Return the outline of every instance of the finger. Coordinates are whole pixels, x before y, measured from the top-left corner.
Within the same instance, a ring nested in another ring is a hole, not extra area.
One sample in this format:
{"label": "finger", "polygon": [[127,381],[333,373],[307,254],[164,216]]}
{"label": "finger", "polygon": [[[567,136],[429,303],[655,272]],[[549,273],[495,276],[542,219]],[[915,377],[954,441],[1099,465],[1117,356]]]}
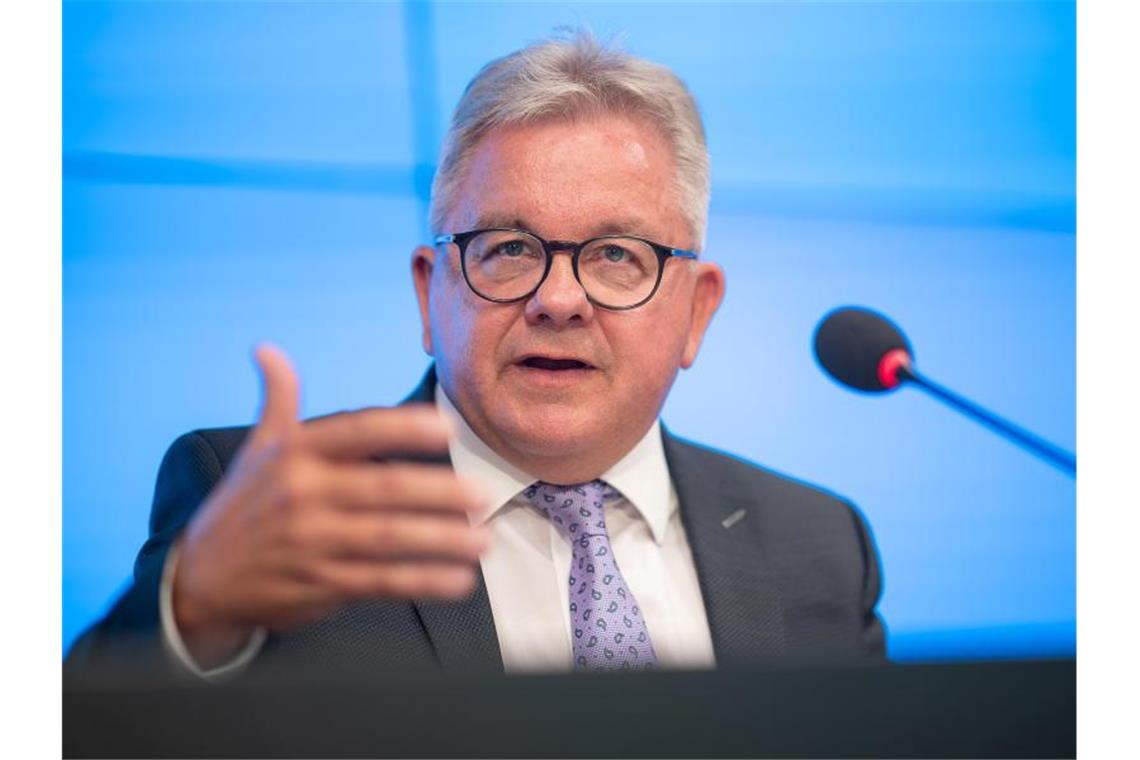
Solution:
{"label": "finger", "polygon": [[373,408],[331,415],[309,421],[302,428],[303,440],[315,450],[330,457],[355,459],[397,454],[429,454],[446,452],[448,439],[453,427],[433,406],[424,404],[409,405],[392,408]]}
{"label": "finger", "polygon": [[469,524],[466,520],[448,516],[400,513],[379,514],[371,513],[359,513],[351,515],[324,515],[306,528],[308,536],[321,555],[327,558],[390,561],[409,560],[443,560],[475,564],[490,545],[491,536],[489,527]]}
{"label": "finger", "polygon": [[476,572],[473,566],[464,564],[412,562],[372,563],[341,561],[326,564],[322,571],[323,580],[337,595],[346,600],[377,599],[397,599],[406,600],[421,599],[454,600],[470,594],[476,584]]}
{"label": "finger", "polygon": [[299,382],[291,362],[285,353],[275,346],[263,344],[256,348],[254,355],[262,382],[262,406],[252,436],[257,441],[281,440],[291,435],[298,426],[299,402]]}
{"label": "finger", "polygon": [[446,466],[411,463],[331,463],[322,469],[320,491],[323,498],[334,505],[351,510],[432,510],[480,516],[487,511],[489,504],[484,488],[470,478],[461,478]]}

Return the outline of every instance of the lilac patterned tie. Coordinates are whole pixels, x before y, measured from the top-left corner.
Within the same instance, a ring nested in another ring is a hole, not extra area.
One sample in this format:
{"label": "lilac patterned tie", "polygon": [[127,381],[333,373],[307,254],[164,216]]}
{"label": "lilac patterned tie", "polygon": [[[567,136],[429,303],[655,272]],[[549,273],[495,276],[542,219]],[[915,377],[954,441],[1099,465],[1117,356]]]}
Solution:
{"label": "lilac patterned tie", "polygon": [[602,504],[607,500],[619,497],[619,493],[601,479],[564,487],[537,481],[522,493],[532,506],[549,519],[572,546],[572,558],[569,577],[569,605],[575,668],[594,670],[624,669],[649,670],[657,667],[657,660],[643,616],[617,565],[606,527]]}

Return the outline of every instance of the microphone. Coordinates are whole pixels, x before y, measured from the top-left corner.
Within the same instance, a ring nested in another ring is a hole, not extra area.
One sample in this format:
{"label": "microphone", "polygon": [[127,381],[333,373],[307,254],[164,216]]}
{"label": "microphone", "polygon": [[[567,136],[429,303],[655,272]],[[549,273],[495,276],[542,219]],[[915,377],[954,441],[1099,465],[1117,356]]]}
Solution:
{"label": "microphone", "polygon": [[914,366],[914,353],[907,339],[893,322],[880,313],[862,307],[841,307],[827,314],[817,327],[814,338],[814,350],[818,362],[830,376],[843,385],[865,392],[882,393],[893,391],[905,383],[916,386],[1073,477],[1076,473],[1076,460],[1074,455],[1030,432],[1011,423],[919,373]]}

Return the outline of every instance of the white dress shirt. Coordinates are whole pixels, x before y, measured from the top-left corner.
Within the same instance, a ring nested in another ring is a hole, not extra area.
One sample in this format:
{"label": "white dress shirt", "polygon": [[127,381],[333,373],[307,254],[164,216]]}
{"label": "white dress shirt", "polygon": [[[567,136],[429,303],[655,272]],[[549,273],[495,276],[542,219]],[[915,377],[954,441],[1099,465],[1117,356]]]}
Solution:
{"label": "white dress shirt", "polygon": [[[475,435],[439,385],[434,399],[441,412],[455,422],[456,434],[448,443],[454,472],[482,483],[495,507],[482,519],[492,530],[492,545],[480,561],[506,673],[567,671],[573,668],[568,580],[573,548],[552,523],[529,505],[520,492],[537,480],[504,460]],[[665,458],[659,421],[655,423],[625,457],[600,477],[623,495],[606,504],[606,522],[614,557],[629,588],[641,608],[660,666],[668,668],[712,668],[715,662],[710,632],[692,555],[681,520],[678,497],[672,483]],[[240,670],[254,658],[265,641],[265,631],[258,628],[245,648],[224,666],[203,671],[189,654],[175,625],[172,607],[172,578],[177,556],[177,545],[168,556],[160,590],[160,614],[166,651],[192,673],[212,681]]]}
{"label": "white dress shirt", "polygon": [[[457,434],[449,441],[449,451],[456,474],[478,480],[486,489],[495,508],[483,519],[492,528],[492,545],[480,560],[506,672],[570,670],[573,663],[568,583],[573,548],[551,522],[530,506],[520,492],[536,481],[491,450],[468,426],[441,387],[437,385],[435,400],[441,412],[455,422]],[[641,609],[660,665],[671,668],[706,668],[714,666],[712,642],[692,556],[682,524],[678,499],[668,472],[659,425],[657,421],[628,454],[600,477],[620,492],[623,497],[606,503],[606,523],[615,560]]]}

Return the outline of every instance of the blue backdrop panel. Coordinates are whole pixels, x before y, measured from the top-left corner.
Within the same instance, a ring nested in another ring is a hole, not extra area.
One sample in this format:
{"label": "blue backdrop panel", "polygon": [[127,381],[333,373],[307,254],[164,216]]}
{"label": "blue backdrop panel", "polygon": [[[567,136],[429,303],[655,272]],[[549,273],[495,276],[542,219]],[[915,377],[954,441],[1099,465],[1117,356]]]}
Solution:
{"label": "blue backdrop panel", "polygon": [[844,391],[823,376],[810,354],[811,332],[822,313],[841,304],[869,304],[895,317],[908,331],[923,371],[1071,449],[1075,446],[1075,13],[1072,3],[250,3],[67,3],[64,14],[64,643],[68,646],[121,589],[144,533],[155,469],[169,440],[194,427],[249,422],[259,401],[248,349],[271,338],[292,352],[304,377],[306,414],[397,401],[425,369],[408,269],[410,249],[425,238],[426,195],[442,129],[466,82],[483,63],[566,25],[586,26],[676,70],[693,87],[706,119],[715,175],[707,250],[728,272],[728,295],[695,368],[681,375],[663,416],[674,431],[832,489],[857,501],[873,525],[887,576],[883,604],[892,656],[905,659],[1073,653],[1075,641],[1075,489],[1066,477],[911,390],[873,398]]}

